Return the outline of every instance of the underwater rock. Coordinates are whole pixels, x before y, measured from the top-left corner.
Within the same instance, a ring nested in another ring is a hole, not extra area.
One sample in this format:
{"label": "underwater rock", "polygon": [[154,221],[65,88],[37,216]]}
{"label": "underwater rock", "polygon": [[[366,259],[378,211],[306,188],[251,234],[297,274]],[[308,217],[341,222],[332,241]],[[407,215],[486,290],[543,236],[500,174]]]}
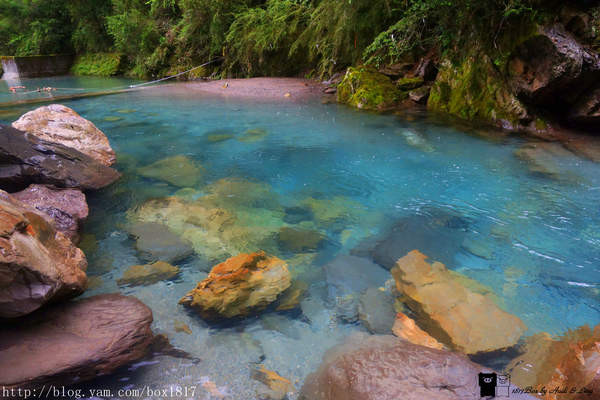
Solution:
{"label": "underwater rock", "polygon": [[32,183],[50,184],[61,187],[78,188],[84,190],[101,188],[107,186],[117,180],[121,176],[117,171],[98,162],[92,158],[74,149],[60,144],[43,141],[34,136],[15,129],[6,125],[0,125],[0,188],[18,190]]}
{"label": "underwater rock", "polygon": [[157,261],[157,262],[150,264],[130,266],[124,273],[122,277],[116,281],[118,285],[129,285],[133,286],[146,285],[150,285],[160,281],[170,279],[176,276],[179,272],[179,268],[177,267],[162,261]]}
{"label": "underwater rock", "polygon": [[435,151],[433,147],[423,135],[412,130],[403,129],[399,130],[399,134],[404,137],[405,141],[411,146],[418,149],[428,153]]}
{"label": "underwater rock", "polygon": [[308,286],[305,282],[298,280],[294,280],[291,285],[280,297],[276,310],[281,311],[290,310],[299,307],[301,301],[304,294],[308,288]]}
{"label": "underwater rock", "polygon": [[350,255],[340,255],[333,260],[324,267],[326,274],[327,282],[335,292],[335,296],[343,296],[347,294],[358,293],[370,287],[380,287],[384,285],[386,280],[389,279],[389,272],[368,259]]}
{"label": "underwater rock", "polygon": [[173,324],[173,325],[175,332],[181,332],[190,335],[193,333],[189,325],[185,324],[185,323],[178,320],[175,320]]}
{"label": "underwater rock", "polygon": [[184,155],[178,155],[176,156],[168,157],[155,162],[149,165],[142,167],[137,170],[141,176],[166,182],[174,186],[181,187],[193,187],[197,185],[204,174],[204,169]]}
{"label": "underwater rock", "polygon": [[79,295],[85,290],[87,261],[82,251],[60,232],[58,232],[41,216],[33,208],[29,208],[11,197],[6,193],[0,190],[0,317],[13,318],[29,314],[51,300],[55,301]]}
{"label": "underwater rock", "polygon": [[561,160],[565,160],[576,156],[559,143],[543,142],[526,143],[514,152],[515,156],[526,162],[531,172],[554,177],[560,176],[563,170],[560,165]]}
{"label": "underwater rock", "polygon": [[365,216],[360,204],[342,196],[336,196],[332,198],[318,199],[311,197],[306,198],[302,202],[302,207],[309,209],[313,216],[315,223],[321,228],[328,229],[335,228],[339,225],[345,227],[353,220],[362,220]]}
{"label": "underwater rock", "polygon": [[580,400],[593,398],[600,389],[600,328],[598,324],[593,330],[588,326],[583,326],[575,330],[570,330],[561,336],[553,338],[546,333],[537,334],[526,339],[521,349],[523,353],[510,362],[506,369],[511,375],[511,381],[521,387],[546,388],[550,391],[555,388],[576,388],[577,392],[582,391],[582,393],[548,393],[544,400]]}
{"label": "underwater rock", "polygon": [[248,315],[254,312],[261,311],[276,300],[278,296],[291,286],[291,278],[286,262],[276,257],[268,256],[262,251],[249,254],[240,254],[225,261],[213,267],[207,278],[202,281],[191,291],[178,302],[193,309],[206,319],[229,318]]}
{"label": "underwater rock", "polygon": [[234,178],[220,180],[205,187],[205,194],[198,197],[194,196],[190,199],[171,197],[149,200],[140,207],[128,211],[128,218],[131,223],[152,222],[164,224],[173,232],[192,245],[195,252],[211,261],[221,260],[243,252],[251,252],[258,248],[277,252],[277,234],[283,225],[283,211],[279,205],[276,196],[267,185]]}
{"label": "underwater rock", "polygon": [[392,81],[389,77],[370,68],[365,66],[349,67],[342,81],[338,86],[337,95],[338,102],[347,104],[360,109],[384,111],[392,109],[405,97],[402,92]]}
{"label": "underwater rock", "polygon": [[260,128],[256,128],[252,129],[249,129],[244,132],[244,134],[238,137],[238,140],[244,142],[250,143],[255,142],[262,140],[268,135],[268,131],[264,129]]}
{"label": "underwater rock", "polygon": [[284,226],[280,228],[278,235],[278,240],[280,247],[284,250],[289,251],[294,253],[298,253],[318,250],[323,241],[323,237],[319,232],[311,230],[299,229]]}
{"label": "underwater rock", "polygon": [[268,390],[263,393],[263,398],[265,397],[272,400],[281,400],[285,399],[288,393],[296,391],[290,380],[286,379],[275,372],[267,369],[261,364],[252,367],[250,374],[251,378],[262,383],[268,387]]}
{"label": "underwater rock", "polygon": [[373,334],[390,334],[396,317],[396,313],[394,309],[394,300],[392,296],[379,288],[370,287],[360,295],[358,305],[358,312],[359,318],[366,328]]}
{"label": "underwater rock", "polygon": [[430,399],[441,400],[480,400],[477,375],[487,369],[470,361],[463,355],[416,345],[390,335],[368,335],[360,333],[351,336],[342,344],[331,349],[325,355],[322,364],[316,372],[308,376],[301,390],[300,400],[416,400]]}
{"label": "underwater rock", "polygon": [[59,104],[53,104],[40,107],[25,114],[11,125],[15,128],[31,134],[42,140],[63,145],[67,147],[73,148],[106,166],[111,166],[116,160],[115,153],[111,147],[107,137],[91,122],[82,117],[70,108]]}
{"label": "underwater rock", "polygon": [[74,189],[62,189],[44,185],[32,184],[24,190],[16,193],[12,193],[11,196],[25,204],[38,210],[56,229],[75,242],[77,242],[79,225],[88,215],[88,207],[85,196],[81,191]]}
{"label": "underwater rock", "polygon": [[148,262],[159,261],[163,261],[169,263],[174,263],[188,257],[194,253],[192,246],[187,242],[174,233],[166,226],[159,223],[141,222],[132,224],[127,227],[128,232],[136,238],[136,249],[139,253],[141,258]]}
{"label": "underwater rock", "polygon": [[434,349],[444,349],[444,345],[439,342],[417,326],[415,321],[403,313],[398,312],[395,319],[392,329],[393,334],[398,337],[406,340],[412,343]]}
{"label": "underwater rock", "polygon": [[151,310],[136,298],[115,294],[104,294],[76,301],[59,304],[46,308],[12,323],[4,323],[0,329],[0,342],[4,344],[0,349],[0,386],[7,388],[40,388],[45,384],[66,385],[82,382],[111,372],[120,367],[145,356],[154,336],[150,327],[153,319]]}
{"label": "underwater rock", "polygon": [[306,207],[289,207],[284,209],[285,215],[283,221],[289,224],[297,224],[304,221],[308,221],[312,220],[314,216],[310,208]]}
{"label": "underwater rock", "polygon": [[395,265],[396,261],[410,251],[417,249],[421,249],[431,255],[434,259],[449,263],[453,262],[455,254],[459,252],[469,227],[469,222],[461,216],[442,209],[425,210],[422,214],[410,215],[402,218],[397,222],[386,232],[382,235],[382,239],[373,244],[375,238],[365,241],[352,251],[353,254],[372,257],[374,261],[385,268],[390,269]]}
{"label": "underwater rock", "polygon": [[449,270],[440,262],[426,263],[427,256],[415,250],[398,260],[391,272],[396,282],[396,286],[403,302],[415,313],[422,328],[439,341],[464,353],[471,354],[502,349],[515,345],[527,328],[519,318],[504,311],[496,305],[491,291],[482,285],[463,275]]}

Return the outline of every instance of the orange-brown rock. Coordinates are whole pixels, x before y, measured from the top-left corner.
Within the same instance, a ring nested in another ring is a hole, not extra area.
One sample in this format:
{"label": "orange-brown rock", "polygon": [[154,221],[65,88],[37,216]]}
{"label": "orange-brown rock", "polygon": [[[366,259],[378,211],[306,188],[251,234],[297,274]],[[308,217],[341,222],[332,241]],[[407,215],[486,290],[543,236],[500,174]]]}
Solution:
{"label": "orange-brown rock", "polygon": [[259,381],[268,387],[268,390],[265,390],[264,396],[272,400],[282,400],[286,397],[288,393],[295,391],[294,387],[289,379],[284,378],[275,372],[267,369],[261,364],[254,367],[251,371],[251,375],[252,379]]}
{"label": "orange-brown rock", "polygon": [[247,315],[253,312],[260,311],[276,300],[279,295],[291,286],[291,277],[286,262],[276,257],[268,256],[262,251],[249,254],[240,254],[225,261],[213,267],[207,278],[202,281],[191,291],[181,299],[179,303],[193,308],[205,319],[228,318]]}
{"label": "orange-brown rock", "polygon": [[396,316],[396,319],[392,328],[392,332],[398,337],[406,340],[412,343],[435,349],[444,349],[443,345],[417,326],[414,320],[399,311]]}
{"label": "orange-brown rock", "polygon": [[[531,387],[536,390],[546,387],[546,394],[539,394],[539,397],[545,400],[579,400],[596,398],[600,392],[600,324],[592,330],[589,326],[584,326],[555,339],[546,333],[541,333],[527,338],[523,347],[524,353],[510,362],[507,368],[511,375],[512,382],[522,388]],[[567,387],[567,393],[559,392]],[[576,389],[575,393],[571,393],[572,388]]]}
{"label": "orange-brown rock", "polygon": [[150,264],[130,266],[124,273],[121,278],[117,280],[117,284],[122,285],[130,285],[134,286],[141,285],[150,285],[160,281],[173,278],[179,273],[179,268],[163,261],[157,261],[157,262]]}
{"label": "orange-brown rock", "polygon": [[0,317],[10,318],[22,316],[32,312],[51,300],[58,300],[76,296],[84,291],[87,279],[86,274],[87,262],[83,252],[61,233],[56,231],[48,222],[34,210],[17,201],[4,191],[0,191]]}
{"label": "orange-brown rock", "polygon": [[438,262],[427,263],[427,256],[414,249],[404,257],[398,260],[391,272],[396,282],[396,286],[404,301],[417,317],[420,326],[434,338],[450,347],[468,354],[491,351],[514,346],[527,328],[519,318],[504,311],[497,305],[490,289],[463,275],[447,269],[444,265]]}
{"label": "orange-brown rock", "polygon": [[25,114],[11,125],[15,128],[27,132],[43,140],[73,148],[107,166],[112,165],[116,159],[115,153],[111,147],[107,138],[93,123],[82,117],[70,108],[59,104],[53,104],[38,108]]}

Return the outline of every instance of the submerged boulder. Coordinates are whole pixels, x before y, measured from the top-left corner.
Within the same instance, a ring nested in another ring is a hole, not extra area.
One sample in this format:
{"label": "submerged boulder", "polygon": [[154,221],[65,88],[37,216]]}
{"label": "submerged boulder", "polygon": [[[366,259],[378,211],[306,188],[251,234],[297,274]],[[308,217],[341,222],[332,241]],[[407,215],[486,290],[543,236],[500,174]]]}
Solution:
{"label": "submerged boulder", "polygon": [[162,261],[157,261],[157,262],[150,264],[130,266],[124,273],[121,278],[116,281],[120,285],[130,285],[134,286],[143,285],[150,285],[160,281],[170,279],[176,276],[179,272],[179,268],[177,267]]}
{"label": "submerged boulder", "polygon": [[75,241],[78,237],[79,224],[88,216],[88,207],[85,196],[81,191],[74,189],[62,189],[44,185],[32,184],[24,190],[16,193],[11,194],[12,197],[40,211],[42,216],[54,225],[55,229],[61,232],[69,238]]}
{"label": "submerged boulder", "polygon": [[399,260],[391,271],[402,299],[417,316],[422,328],[439,341],[453,348],[468,354],[502,349],[515,345],[527,328],[519,318],[504,311],[498,307],[491,291],[470,278],[448,269],[439,262],[427,263],[426,256],[415,249]]}
{"label": "submerged boulder", "polygon": [[48,302],[64,299],[78,295],[84,291],[86,284],[86,275],[87,261],[82,251],[60,232],[56,231],[35,209],[27,207],[0,190],[0,317],[13,318],[29,314]]}
{"label": "submerged boulder", "polygon": [[21,189],[32,183],[50,184],[60,187],[78,188],[84,190],[101,188],[110,184],[117,180],[120,175],[117,171],[72,148],[63,145],[42,140],[32,135],[6,125],[0,125],[0,188],[7,189]]}
{"label": "submerged boulder", "polygon": [[44,141],[61,144],[67,147],[73,148],[106,166],[111,166],[116,160],[115,153],[111,147],[107,138],[93,123],[82,117],[70,108],[58,103],[38,108],[25,114],[11,125],[15,128],[27,132]]}
{"label": "submerged boulder", "polygon": [[334,295],[340,297],[351,294],[359,293],[371,287],[380,287],[384,285],[386,280],[390,277],[389,272],[379,266],[368,259],[350,255],[340,255],[333,260],[324,267],[327,281]]}
{"label": "submerged boulder", "polygon": [[268,256],[262,251],[249,254],[240,254],[225,261],[213,267],[207,278],[202,281],[191,291],[178,302],[194,309],[205,319],[229,318],[247,315],[262,310],[275,301],[279,295],[291,286],[291,276],[286,262],[276,257]]}
{"label": "submerged boulder", "polygon": [[300,399],[307,400],[419,400],[427,399],[446,400],[479,400],[478,374],[487,369],[470,361],[463,355],[416,345],[393,336],[383,335],[370,336],[365,334],[356,334],[349,337],[346,342],[328,351],[318,371],[308,376],[302,389]]}
{"label": "submerged boulder", "polygon": [[395,321],[394,298],[382,288],[370,287],[360,295],[357,308],[359,318],[364,325],[371,333],[378,334],[390,334]]}
{"label": "submerged boulder", "polygon": [[[545,387],[549,390],[556,388],[568,388],[567,393],[553,392],[549,393],[544,399],[551,400],[570,400],[591,399],[600,389],[600,324],[593,329],[584,326],[555,338],[545,333],[537,334],[526,339],[522,347],[523,353],[510,362],[507,368],[511,375],[512,382],[521,387],[532,387],[537,389]],[[570,392],[571,388],[576,388],[576,393]]]}
{"label": "submerged boulder", "polygon": [[180,187],[193,187],[197,185],[204,174],[204,169],[187,157],[182,154],[162,159],[151,164],[138,169],[138,173],[144,177],[155,179],[166,182],[172,185]]}
{"label": "submerged boulder", "polygon": [[150,327],[153,319],[151,310],[137,299],[117,294],[104,294],[73,302],[62,303],[39,311],[12,323],[3,323],[0,329],[0,341],[3,345],[0,349],[0,386],[7,388],[40,388],[45,384],[66,385],[77,383],[110,373],[119,367],[145,356],[153,338],[152,332]]}
{"label": "submerged boulder", "polygon": [[160,223],[143,222],[131,224],[127,228],[128,232],[136,239],[136,248],[141,258],[148,262],[161,261],[172,263],[179,261],[193,254],[193,249],[189,243],[174,233],[166,226]]}

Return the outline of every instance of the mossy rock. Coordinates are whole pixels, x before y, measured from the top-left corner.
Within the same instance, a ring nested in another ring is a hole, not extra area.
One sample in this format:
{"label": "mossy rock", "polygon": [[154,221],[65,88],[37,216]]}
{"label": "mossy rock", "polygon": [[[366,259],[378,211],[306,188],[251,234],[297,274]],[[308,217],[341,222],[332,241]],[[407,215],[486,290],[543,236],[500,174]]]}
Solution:
{"label": "mossy rock", "polygon": [[423,78],[419,77],[406,77],[400,79],[396,82],[396,86],[400,89],[404,91],[409,91],[420,87],[423,86],[424,82]]}
{"label": "mossy rock", "polygon": [[86,76],[84,75],[99,76],[113,76],[122,73],[123,63],[124,58],[122,54],[118,53],[90,53],[77,56],[76,60],[71,68],[71,73],[75,75]]}
{"label": "mossy rock", "polygon": [[478,120],[488,122],[509,129],[517,129],[531,119],[525,106],[512,94],[503,78],[493,65],[489,57],[481,53],[476,53],[464,58],[459,63],[453,63],[449,60],[443,60],[437,79],[431,90],[427,105],[429,109],[451,114],[467,120]]}
{"label": "mossy rock", "polygon": [[360,109],[382,111],[392,109],[402,100],[407,96],[395,85],[389,77],[369,67],[362,66],[354,68],[349,67],[344,78],[338,87],[337,94],[338,98],[338,102],[347,104]]}

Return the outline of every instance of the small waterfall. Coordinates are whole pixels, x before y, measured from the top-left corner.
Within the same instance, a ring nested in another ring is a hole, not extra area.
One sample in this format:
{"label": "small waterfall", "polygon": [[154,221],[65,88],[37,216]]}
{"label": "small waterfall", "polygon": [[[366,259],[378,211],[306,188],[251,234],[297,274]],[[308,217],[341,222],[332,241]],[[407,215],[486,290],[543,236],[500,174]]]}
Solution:
{"label": "small waterfall", "polygon": [[19,74],[18,67],[14,59],[12,58],[1,58],[2,68],[4,72],[2,76],[2,79],[7,80],[14,80],[19,78]]}

